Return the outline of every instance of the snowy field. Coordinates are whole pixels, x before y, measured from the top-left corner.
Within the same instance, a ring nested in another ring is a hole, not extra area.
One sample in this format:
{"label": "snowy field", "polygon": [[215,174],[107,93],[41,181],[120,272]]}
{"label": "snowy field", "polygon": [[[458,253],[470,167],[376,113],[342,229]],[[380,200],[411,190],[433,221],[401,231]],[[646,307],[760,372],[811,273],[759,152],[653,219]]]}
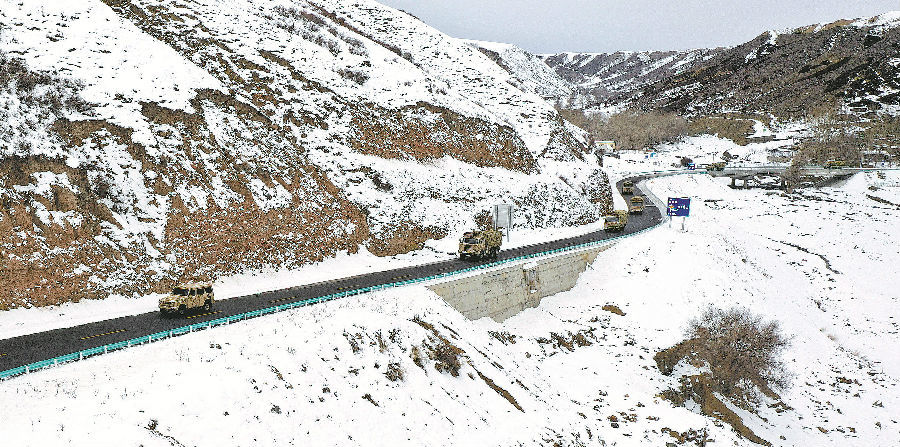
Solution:
{"label": "snowy field", "polygon": [[[860,174],[842,185],[785,196],[757,190],[736,191],[703,174],[650,180],[650,189],[659,196],[692,196],[692,214],[683,233],[678,222],[624,241],[601,254],[572,290],[549,298],[501,324],[488,319],[468,321],[422,286],[412,286],[314,306],[133,349],[9,380],[0,384],[0,401],[17,403],[0,407],[0,430],[11,445],[322,445],[604,445],[664,445],[687,433],[704,430],[719,445],[754,445],[725,425],[655,397],[677,382],[659,373],[651,357],[659,350],[680,341],[687,322],[709,303],[722,307],[740,306],[779,322],[793,341],[784,358],[793,377],[791,388],[779,391],[790,410],[780,413],[764,407],[757,416],[732,407],[758,436],[780,446],[900,445],[900,363],[896,351],[900,336],[900,248],[887,240],[900,222],[899,209],[869,197],[900,203],[900,175],[892,173],[881,179],[875,174]],[[460,369],[455,377],[442,362],[440,352],[457,352]],[[361,260],[363,255],[316,267],[324,272]],[[390,262],[414,263],[433,255],[421,254]],[[620,306],[624,317],[600,309],[607,303]],[[436,248],[434,257],[448,255]]]}

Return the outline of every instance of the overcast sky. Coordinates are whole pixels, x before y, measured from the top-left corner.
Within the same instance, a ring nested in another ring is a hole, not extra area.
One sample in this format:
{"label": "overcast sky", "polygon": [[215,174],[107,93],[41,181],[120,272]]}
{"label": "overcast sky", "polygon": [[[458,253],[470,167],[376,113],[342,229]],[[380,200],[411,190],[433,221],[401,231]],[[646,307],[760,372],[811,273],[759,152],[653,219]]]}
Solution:
{"label": "overcast sky", "polygon": [[745,42],[769,29],[781,29],[837,20],[843,18],[869,17],[891,10],[900,10],[900,0],[817,0],[803,1],[781,0],[462,0],[378,0],[384,4],[407,11],[443,32],[455,37],[511,43],[535,53],[552,53],[566,51],[591,52],[607,52],[619,50],[679,50],[734,45]]}

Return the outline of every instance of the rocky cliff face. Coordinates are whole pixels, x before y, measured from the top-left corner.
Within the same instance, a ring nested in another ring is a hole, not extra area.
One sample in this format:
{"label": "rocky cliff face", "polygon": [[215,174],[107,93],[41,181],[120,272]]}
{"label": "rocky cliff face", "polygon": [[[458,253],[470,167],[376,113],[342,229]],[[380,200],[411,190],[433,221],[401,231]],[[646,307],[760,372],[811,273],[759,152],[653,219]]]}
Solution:
{"label": "rocky cliff face", "polygon": [[[404,13],[370,1],[316,1],[302,2],[202,0],[185,4],[153,0],[88,0],[72,5],[40,0],[13,4],[0,10],[0,52],[5,53],[0,76],[0,114],[0,259],[0,309],[106,296],[109,292],[140,293],[163,290],[179,279],[211,279],[252,268],[297,265],[362,247],[384,256],[420,248],[427,239],[445,237],[474,224],[475,216],[499,201],[524,206],[520,226],[576,225],[596,219],[609,203],[590,203],[602,172],[584,144],[584,133],[565,122],[536,92],[518,87],[511,74],[469,43],[448,37]],[[559,200],[570,212],[555,214],[542,195]]]}
{"label": "rocky cliff face", "polygon": [[560,77],[575,85],[590,98],[588,105],[614,105],[629,101],[632,96],[646,86],[690,70],[719,53],[723,49],[701,49],[683,52],[669,51],[642,52],[588,53],[562,53],[541,56],[545,63],[554,69]]}
{"label": "rocky cliff face", "polygon": [[769,31],[744,44],[728,49],[700,50],[682,53],[621,53],[596,55],[568,54],[546,56],[545,61],[564,78],[596,93],[598,104],[654,110],[661,109],[696,115],[713,114],[725,111],[769,112],[782,116],[794,117],[841,105],[859,113],[900,113],[900,13],[888,13],[874,18],[841,21],[780,32]]}

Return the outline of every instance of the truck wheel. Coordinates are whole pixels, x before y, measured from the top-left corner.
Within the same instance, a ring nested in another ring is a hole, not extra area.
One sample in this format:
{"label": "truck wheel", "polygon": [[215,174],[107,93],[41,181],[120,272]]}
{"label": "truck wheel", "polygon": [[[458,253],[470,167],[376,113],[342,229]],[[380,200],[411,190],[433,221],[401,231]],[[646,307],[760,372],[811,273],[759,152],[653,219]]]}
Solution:
{"label": "truck wheel", "polygon": [[181,316],[185,315],[186,311],[186,307],[185,305],[181,305],[178,309],[178,314]]}
{"label": "truck wheel", "polygon": [[209,311],[211,308],[211,302],[210,300],[206,300],[203,306],[203,310],[205,311]]}
{"label": "truck wheel", "polygon": [[499,248],[496,248],[496,247],[492,249],[491,258],[493,259],[497,259],[499,251]]}

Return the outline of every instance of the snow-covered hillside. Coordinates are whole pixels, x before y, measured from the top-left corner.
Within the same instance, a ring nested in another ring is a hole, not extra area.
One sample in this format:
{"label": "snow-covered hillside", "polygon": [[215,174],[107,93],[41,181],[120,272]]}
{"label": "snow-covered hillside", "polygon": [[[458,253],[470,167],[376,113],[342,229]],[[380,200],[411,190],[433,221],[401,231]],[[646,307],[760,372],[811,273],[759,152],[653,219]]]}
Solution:
{"label": "snow-covered hillside", "polygon": [[[677,378],[660,374],[653,354],[681,340],[686,323],[709,304],[721,307],[742,306],[780,324],[792,340],[783,358],[793,378],[791,387],[778,391],[785,406],[766,399],[756,415],[730,406],[756,435],[778,446],[895,445],[899,443],[900,367],[894,348],[900,340],[900,302],[894,291],[900,288],[900,250],[886,240],[900,221],[900,191],[900,174],[859,174],[843,184],[785,194],[756,190],[731,190],[722,182],[700,174],[654,179],[647,186],[659,196],[689,196],[694,200],[684,233],[678,222],[629,239],[600,254],[573,290],[549,298],[500,324],[486,318],[469,322],[424,287],[414,286],[349,298],[119,352],[16,378],[0,384],[0,401],[18,404],[0,407],[0,430],[12,445],[80,445],[110,442],[150,446],[207,444],[458,445],[697,445],[704,434],[718,445],[756,446],[716,419],[699,415],[695,406],[675,407],[658,394],[677,385]],[[661,159],[705,154],[714,143],[705,141],[662,150]],[[655,160],[620,160],[611,162],[612,176],[654,168]],[[601,309],[609,303],[623,310],[623,316]]]}
{"label": "snow-covered hillside", "polygon": [[540,55],[561,77],[594,96],[594,102],[587,110],[607,112],[625,108],[674,111],[684,115],[701,116],[735,111],[799,118],[809,115],[816,116],[838,104],[859,115],[897,115],[900,111],[900,83],[898,73],[898,42],[900,38],[900,12],[892,11],[875,17],[841,20],[791,29],[763,31],[755,38],[735,47],[677,51],[594,53],[565,53]]}
{"label": "snow-covered hillside", "polygon": [[[267,267],[293,267],[362,247],[379,256],[419,250],[429,240],[451,237],[474,225],[494,203],[514,203],[520,208],[518,226],[530,228],[577,225],[595,221],[608,203],[591,201],[606,185],[605,176],[584,144],[585,133],[563,121],[552,105],[469,42],[449,37],[406,14],[369,0],[204,0],[183,4],[160,0],[59,2],[54,0],[3,1],[0,10],[0,40],[3,116],[0,151],[0,287],[11,292],[0,297],[0,308],[41,305],[119,293],[162,291],[179,279],[209,279]],[[547,203],[564,203],[569,213],[554,213]]]}
{"label": "snow-covered hillside", "polygon": [[557,106],[568,108],[584,108],[589,99],[585,93],[578,86],[563,79],[539,57],[513,45],[501,43],[482,41],[470,41],[470,43],[489,57],[513,76],[513,85],[525,91],[534,92]]}
{"label": "snow-covered hillside", "polygon": [[580,91],[588,93],[593,103],[586,106],[590,109],[599,109],[603,106],[616,106],[627,105],[629,99],[644,87],[653,83],[679,74],[689,70],[719,53],[723,49],[699,49],[687,51],[667,51],[639,52],[623,51],[612,53],[565,53],[540,55],[541,59],[554,70],[559,76],[577,86]]}

